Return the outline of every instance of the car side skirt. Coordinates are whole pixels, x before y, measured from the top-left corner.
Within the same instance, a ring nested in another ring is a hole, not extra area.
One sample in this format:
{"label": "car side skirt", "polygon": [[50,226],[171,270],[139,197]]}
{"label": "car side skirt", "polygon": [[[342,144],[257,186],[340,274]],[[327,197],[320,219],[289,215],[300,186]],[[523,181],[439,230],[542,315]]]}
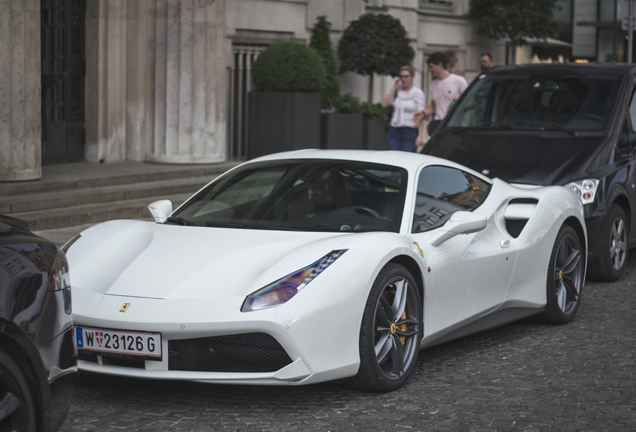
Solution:
{"label": "car side skirt", "polygon": [[504,308],[480,318],[479,319],[432,340],[424,341],[420,346],[421,348],[430,347],[477,333],[503,325],[512,322],[536,315],[544,311],[546,308]]}

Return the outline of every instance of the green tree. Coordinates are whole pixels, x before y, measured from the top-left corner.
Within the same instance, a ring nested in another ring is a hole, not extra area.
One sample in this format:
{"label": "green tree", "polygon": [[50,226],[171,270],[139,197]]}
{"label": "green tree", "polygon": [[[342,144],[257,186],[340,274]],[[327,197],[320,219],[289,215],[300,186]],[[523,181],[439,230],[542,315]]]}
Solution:
{"label": "green tree", "polygon": [[351,71],[370,77],[369,82],[368,102],[372,103],[373,81],[373,74],[397,76],[401,67],[410,64],[413,60],[415,53],[409,42],[406,31],[398,19],[386,14],[373,14],[369,13],[361,16],[358,20],[352,21],[343,34],[338,47],[338,56],[341,66],[341,72]]}
{"label": "green tree", "polygon": [[552,14],[558,7],[555,0],[471,0],[470,5],[469,17],[473,20],[478,34],[493,39],[509,38],[513,49],[513,57],[517,46],[526,44],[526,38],[533,38],[544,39],[553,35],[557,27]]}
{"label": "green tree", "polygon": [[337,103],[340,95],[340,83],[337,78],[337,67],[336,60],[330,37],[330,29],[332,24],[327,20],[325,16],[318,16],[316,24],[312,30],[309,46],[315,50],[320,56],[323,62],[326,74],[321,93],[321,102],[322,108],[327,109],[334,107]]}

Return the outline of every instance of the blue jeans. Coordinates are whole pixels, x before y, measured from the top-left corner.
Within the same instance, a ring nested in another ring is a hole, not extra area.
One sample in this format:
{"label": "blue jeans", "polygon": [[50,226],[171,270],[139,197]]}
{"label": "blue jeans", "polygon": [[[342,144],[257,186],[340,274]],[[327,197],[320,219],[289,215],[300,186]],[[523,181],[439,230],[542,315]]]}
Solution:
{"label": "blue jeans", "polygon": [[418,128],[396,128],[389,126],[388,133],[388,150],[397,150],[409,152],[415,152],[415,143],[418,133]]}

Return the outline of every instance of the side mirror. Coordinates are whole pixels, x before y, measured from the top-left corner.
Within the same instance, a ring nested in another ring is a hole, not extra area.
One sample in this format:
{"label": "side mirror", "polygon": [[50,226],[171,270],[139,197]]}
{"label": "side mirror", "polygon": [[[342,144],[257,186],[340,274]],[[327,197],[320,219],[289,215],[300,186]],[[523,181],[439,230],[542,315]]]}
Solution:
{"label": "side mirror", "polygon": [[454,213],[446,223],[446,224],[441,227],[433,237],[430,242],[431,245],[436,247],[459,234],[467,234],[477,232],[483,229],[487,226],[487,219],[485,216],[475,213],[463,211],[459,211]]}
{"label": "side mirror", "polygon": [[156,223],[161,223],[165,222],[173,210],[172,202],[169,200],[159,200],[149,204],[148,208],[152,215]]}

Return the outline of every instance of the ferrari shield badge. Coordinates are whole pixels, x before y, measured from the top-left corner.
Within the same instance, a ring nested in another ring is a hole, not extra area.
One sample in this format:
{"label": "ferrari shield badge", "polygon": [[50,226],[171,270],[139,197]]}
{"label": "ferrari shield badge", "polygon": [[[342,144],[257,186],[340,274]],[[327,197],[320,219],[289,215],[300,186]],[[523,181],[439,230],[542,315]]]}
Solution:
{"label": "ferrari shield badge", "polygon": [[126,312],[130,305],[130,303],[124,303],[122,307],[121,307],[119,311],[122,312]]}
{"label": "ferrari shield badge", "polygon": [[422,258],[424,258],[424,253],[423,251],[417,242],[413,242],[414,245],[416,249]]}

